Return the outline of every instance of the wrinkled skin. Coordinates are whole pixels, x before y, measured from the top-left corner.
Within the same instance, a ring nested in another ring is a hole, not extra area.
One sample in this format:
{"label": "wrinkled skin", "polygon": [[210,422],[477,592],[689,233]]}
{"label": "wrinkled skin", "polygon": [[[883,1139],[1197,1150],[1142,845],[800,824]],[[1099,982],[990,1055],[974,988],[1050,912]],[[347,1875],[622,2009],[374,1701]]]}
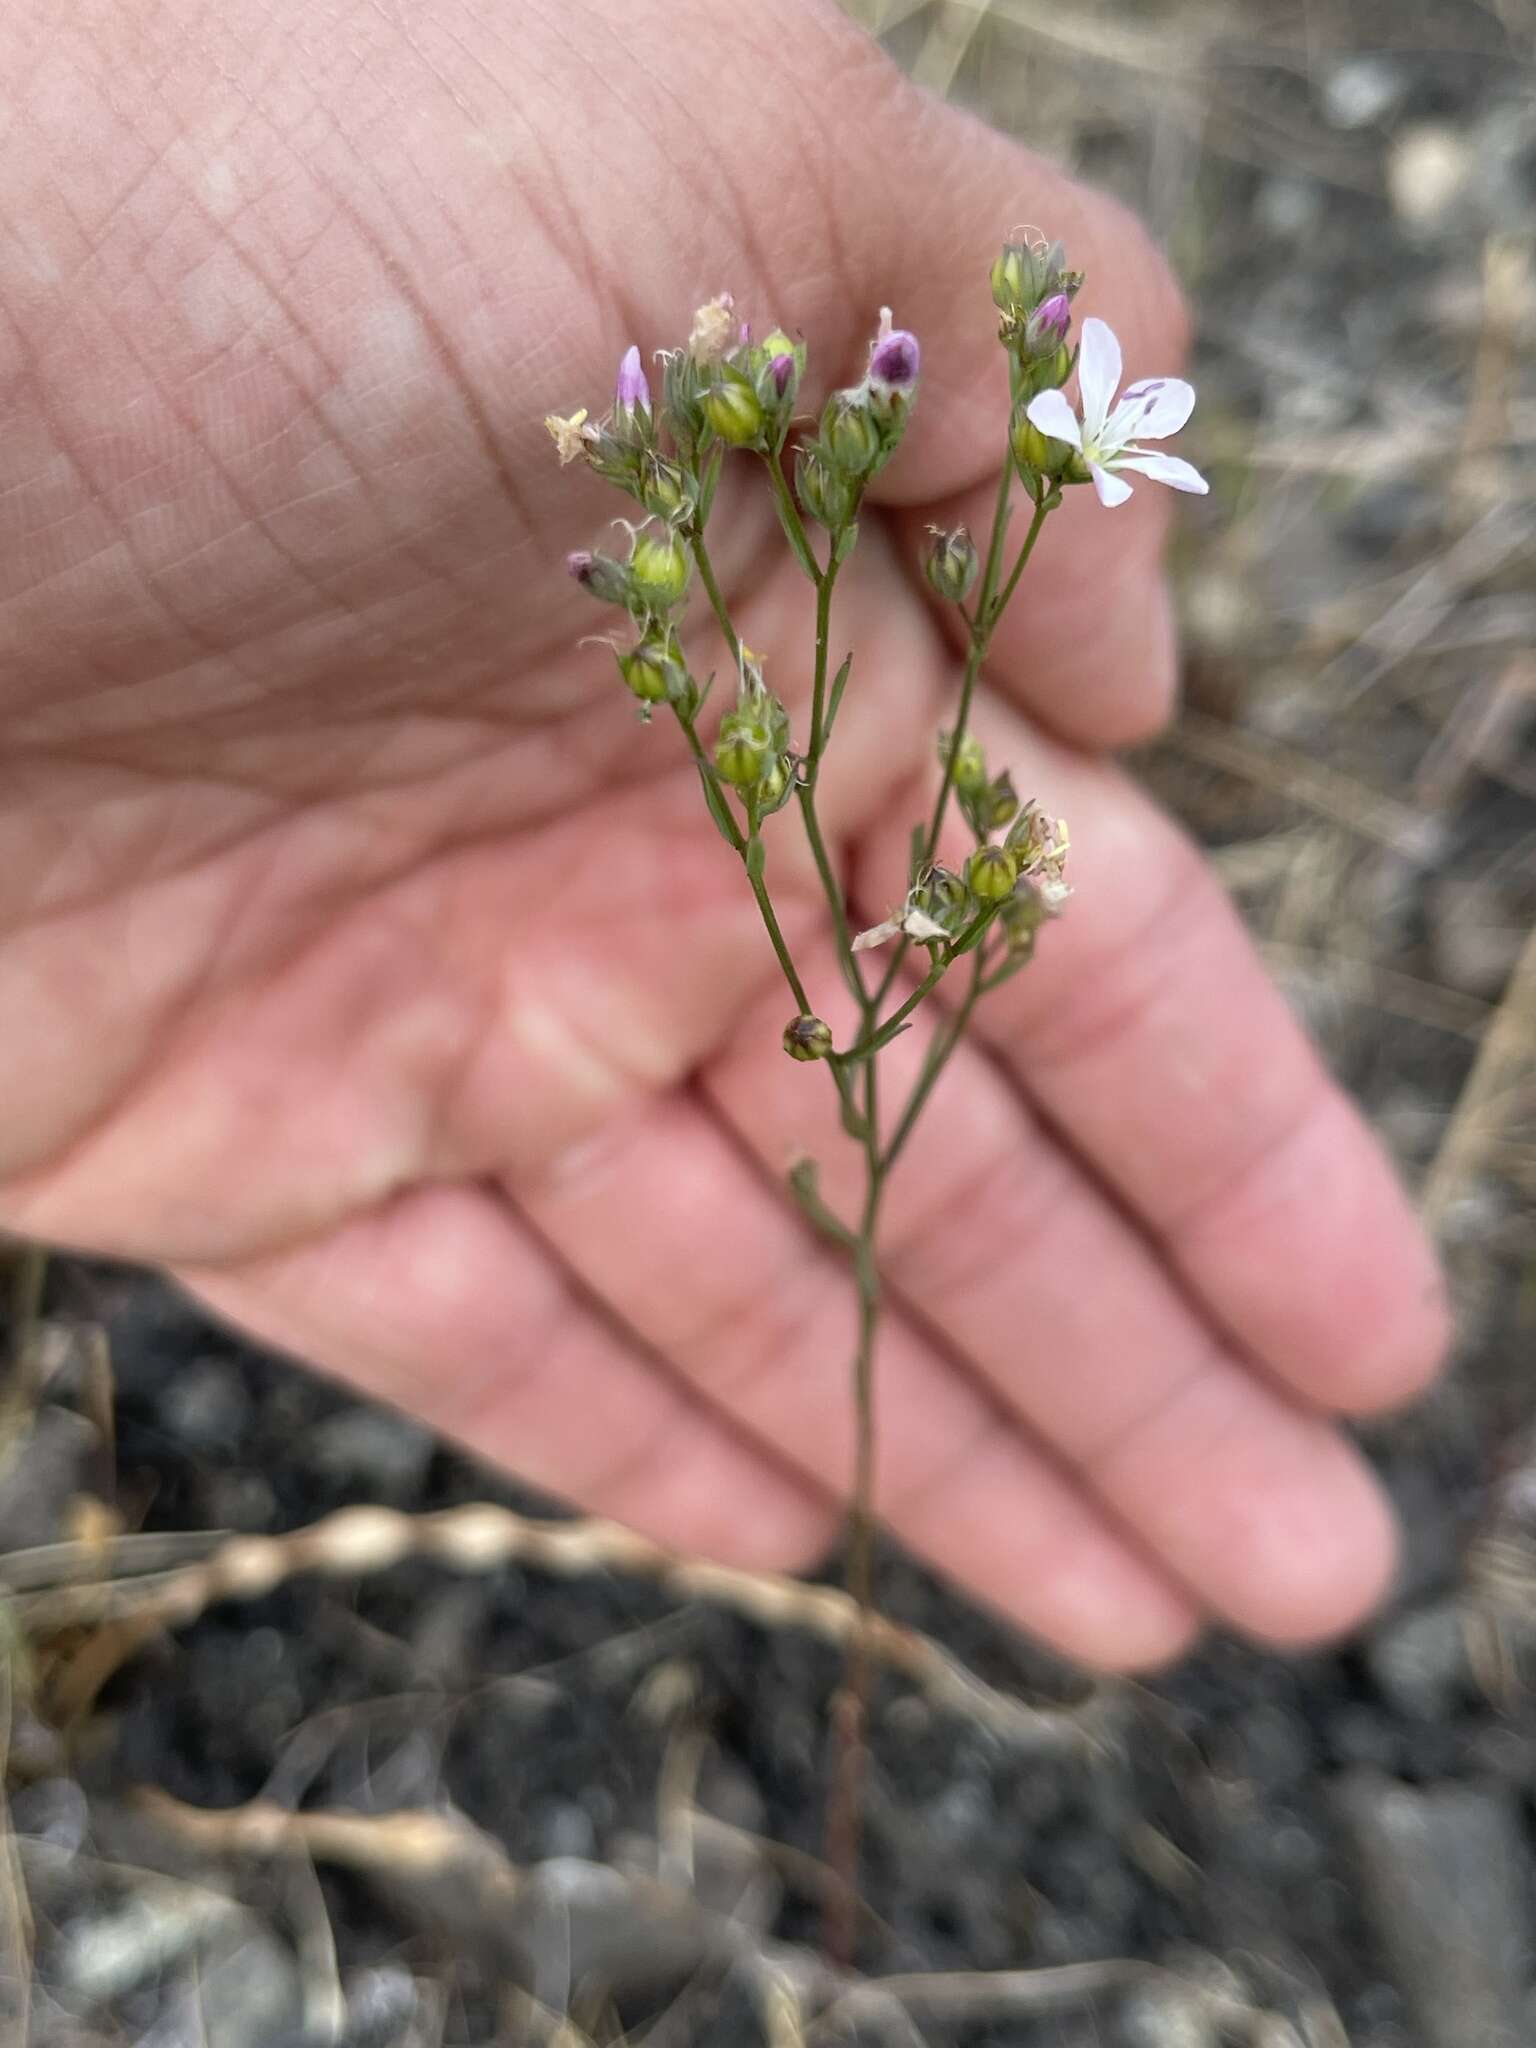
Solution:
{"label": "wrinkled skin", "polygon": [[[0,1223],[20,1233],[164,1265],[227,1315],[559,1492],[686,1548],[756,1565],[806,1563],[834,1536],[850,1457],[848,1281],[780,1196],[791,1154],[816,1152],[834,1201],[855,1185],[825,1075],[778,1050],[789,1006],[737,865],[713,833],[669,722],[639,730],[560,557],[628,507],[583,471],[556,468],[541,415],[605,400],[622,346],[674,343],[700,299],[729,286],[744,313],[804,330],[817,385],[854,376],[882,302],[924,340],[919,414],[845,579],[834,635],[858,660],[823,794],[862,923],[889,910],[957,671],[952,643],[914,568],[926,520],[987,522],[1007,399],[985,276],[1000,235],[1023,220],[1064,236],[1135,375],[1176,368],[1184,316],[1158,259],[1117,209],[909,87],[821,0],[724,15],[705,0],[556,6],[469,0],[168,0],[154,8],[12,0],[0,29],[13,116],[0,133],[4,553],[0,555]],[[1085,1661],[1132,1668],[1175,1655],[1211,1617],[1285,1644],[1342,1628],[1380,1595],[1394,1554],[1387,1515],[1332,1419],[1403,1401],[1433,1373],[1445,1336],[1437,1274],[1386,1167],[1266,983],[1216,882],[1103,751],[1158,727],[1174,684],[1158,497],[1110,513],[1074,492],[998,640],[978,725],[991,753],[1073,826],[1075,899],[1032,968],[986,1006],[895,1179],[887,1213],[881,1507],[899,1536],[1005,1612]],[[722,513],[718,559],[743,631],[793,710],[807,699],[808,602],[755,479]],[[770,873],[813,981],[842,1029],[817,895],[792,810],[771,827]],[[888,1056],[910,1074],[923,1031]],[[696,621],[696,666],[720,653]]]}

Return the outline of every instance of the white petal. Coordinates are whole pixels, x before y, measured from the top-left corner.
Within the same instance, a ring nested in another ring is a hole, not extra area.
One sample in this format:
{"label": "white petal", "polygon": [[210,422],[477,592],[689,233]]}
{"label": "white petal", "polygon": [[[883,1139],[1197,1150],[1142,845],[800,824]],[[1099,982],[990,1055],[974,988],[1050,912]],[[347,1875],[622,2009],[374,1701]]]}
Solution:
{"label": "white petal", "polygon": [[1027,418],[1042,434],[1070,443],[1074,448],[1082,449],[1082,434],[1078,419],[1069,402],[1058,388],[1034,396],[1027,408]]}
{"label": "white petal", "polygon": [[947,939],[949,935],[944,927],[918,908],[914,907],[907,910],[902,921],[902,928],[908,937],[921,943]]}
{"label": "white petal", "polygon": [[1091,463],[1090,467],[1093,482],[1101,504],[1107,507],[1113,507],[1123,503],[1132,495],[1132,486],[1097,463]]}
{"label": "white petal", "polygon": [[1083,325],[1078,371],[1085,429],[1089,440],[1097,440],[1108,417],[1122,373],[1122,353],[1118,339],[1106,323],[1091,316]]}
{"label": "white petal", "polygon": [[1115,410],[1114,425],[1125,419],[1124,441],[1165,438],[1177,432],[1187,423],[1195,404],[1195,389],[1184,380],[1176,378],[1153,378],[1140,381],[1126,388]]}
{"label": "white petal", "polygon": [[1192,465],[1180,458],[1154,451],[1125,453],[1117,458],[1117,467],[1132,470],[1178,490],[1201,495],[1208,493],[1209,483]]}
{"label": "white petal", "polygon": [[852,952],[861,952],[878,946],[899,935],[902,926],[898,920],[890,919],[857,935],[852,941],[851,948]]}

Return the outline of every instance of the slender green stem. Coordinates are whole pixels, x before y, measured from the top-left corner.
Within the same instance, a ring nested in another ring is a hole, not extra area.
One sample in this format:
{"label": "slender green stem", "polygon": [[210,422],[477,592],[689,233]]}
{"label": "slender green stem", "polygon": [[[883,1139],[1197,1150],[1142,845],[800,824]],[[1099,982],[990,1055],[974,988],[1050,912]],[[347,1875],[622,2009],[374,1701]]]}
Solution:
{"label": "slender green stem", "polygon": [[825,745],[825,714],[829,659],[831,601],[839,566],[834,559],[817,580],[816,634],[809,753],[812,775],[812,788]]}
{"label": "slender green stem", "polygon": [[721,814],[735,851],[744,856],[747,841],[730,811],[722,779],[700,740],[695,720],[674,706],[674,712],[688,742],[690,750],[700,774],[720,798]]}
{"label": "slender green stem", "polygon": [[712,562],[701,530],[695,528],[689,531],[688,539],[701,582],[731,654],[732,660],[739,668],[741,660],[740,642],[714,572]]}
{"label": "slender green stem", "polygon": [[1002,615],[1011,599],[1018,582],[1029,560],[1049,508],[1043,499],[1038,502],[1028,531],[1009,574],[994,602],[992,619],[993,623]]}
{"label": "slender green stem", "polygon": [[805,525],[783,470],[779,451],[771,448],[764,456],[781,524],[799,564],[809,579],[819,585],[823,577]]}
{"label": "slender green stem", "polygon": [[[847,1584],[858,1610],[859,1625],[851,1641],[844,1679],[833,1706],[836,1747],[827,1823],[827,1862],[845,1880],[827,1898],[823,1931],[825,1951],[834,1963],[851,1964],[856,1937],[857,1875],[861,1842],[867,1710],[872,1672],[867,1624],[874,1613],[874,1525],[873,1502],[876,1454],[874,1371],[882,1291],[874,1252],[881,1184],[878,1172],[870,1180],[858,1242],[853,1255],[859,1302],[858,1338],[854,1366],[854,1390],[857,1427]],[[875,1070],[873,1061],[866,1070],[872,1096]]]}
{"label": "slender green stem", "polygon": [[805,831],[835,927],[839,964],[846,984],[863,1011],[868,1003],[868,995],[857,955],[852,951],[852,935],[842,888],[835,874],[816,811],[814,784],[804,784],[796,791]]}
{"label": "slender green stem", "polygon": [[[967,728],[975,688],[1000,608],[995,602],[1006,534],[1011,514],[1010,496],[1016,471],[1010,452],[1004,449],[985,564],[972,618],[966,661],[948,758],[943,763],[940,784],[924,842],[924,865],[935,857],[953,782],[955,752]],[[898,944],[875,996],[877,1006],[884,1000],[904,964],[908,943],[904,937]],[[1041,515],[1037,507],[1036,525],[1025,543],[1031,549]]]}
{"label": "slender green stem", "polygon": [[834,1056],[845,1062],[858,1061],[881,1049],[896,1037],[907,1020],[943,977],[950,963],[947,958],[941,957],[932,966],[922,982],[918,984],[896,1011],[880,1025],[873,1035],[863,1036],[841,1054]]}
{"label": "slender green stem", "polygon": [[[723,813],[733,832],[733,845],[742,857],[761,916],[782,971],[801,1015],[812,1014],[810,1000],[791,956],[775,911],[765,878],[748,856],[754,841],[760,845],[755,823],[750,834],[744,836],[726,808]],[[685,734],[698,769],[723,796],[717,771],[703,748],[694,720],[677,710],[677,719]]]}

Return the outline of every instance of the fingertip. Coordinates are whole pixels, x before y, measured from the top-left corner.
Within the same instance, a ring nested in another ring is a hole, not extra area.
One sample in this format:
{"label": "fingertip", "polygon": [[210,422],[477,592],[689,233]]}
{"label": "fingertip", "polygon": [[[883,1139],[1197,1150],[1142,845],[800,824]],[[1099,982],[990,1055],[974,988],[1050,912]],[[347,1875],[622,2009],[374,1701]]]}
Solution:
{"label": "fingertip", "polygon": [[1258,1563],[1272,1566],[1262,1580],[1255,1570],[1254,1595],[1248,1611],[1237,1618],[1243,1633],[1262,1646],[1291,1651],[1325,1647],[1353,1634],[1387,1599],[1400,1569],[1401,1541],[1397,1520],[1381,1486],[1354,1452],[1349,1453],[1357,1471],[1351,1487],[1340,1486],[1329,1529],[1311,1542],[1287,1539],[1279,1525]]}
{"label": "fingertip", "polygon": [[1297,1443],[1306,1463],[1283,1477],[1274,1473],[1264,1491],[1267,1510],[1248,1524],[1246,1556],[1236,1549],[1245,1577],[1230,1607],[1230,1618],[1250,1639],[1273,1648],[1295,1650],[1324,1645],[1350,1634],[1383,1602],[1397,1574],[1400,1551],[1399,1530],[1385,1492],[1357,1449],[1326,1424],[1315,1423],[1311,1443]]}

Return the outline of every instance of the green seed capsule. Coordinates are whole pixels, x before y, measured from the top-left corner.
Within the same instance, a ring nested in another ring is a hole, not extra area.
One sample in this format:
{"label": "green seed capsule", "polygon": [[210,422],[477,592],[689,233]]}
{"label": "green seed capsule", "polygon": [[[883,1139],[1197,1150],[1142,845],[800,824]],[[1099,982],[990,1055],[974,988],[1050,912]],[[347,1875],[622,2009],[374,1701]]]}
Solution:
{"label": "green seed capsule", "polygon": [[749,447],[761,437],[766,417],[763,405],[749,384],[727,381],[710,389],[702,397],[701,408],[707,423],[721,440],[734,447]]}
{"label": "green seed capsule", "polygon": [[635,537],[628,566],[635,595],[653,611],[665,611],[678,602],[686,589],[689,578],[690,561],[686,545],[675,535],[669,533],[663,536],[640,534]]}
{"label": "green seed capsule", "polygon": [[967,868],[967,881],[972,894],[980,904],[987,905],[1004,902],[1013,894],[1018,875],[1016,856],[1003,846],[983,846],[971,855]]}
{"label": "green seed capsule", "polygon": [[783,1047],[791,1058],[805,1062],[823,1059],[833,1050],[833,1036],[830,1026],[822,1019],[809,1015],[801,1015],[791,1020],[783,1032]]}

